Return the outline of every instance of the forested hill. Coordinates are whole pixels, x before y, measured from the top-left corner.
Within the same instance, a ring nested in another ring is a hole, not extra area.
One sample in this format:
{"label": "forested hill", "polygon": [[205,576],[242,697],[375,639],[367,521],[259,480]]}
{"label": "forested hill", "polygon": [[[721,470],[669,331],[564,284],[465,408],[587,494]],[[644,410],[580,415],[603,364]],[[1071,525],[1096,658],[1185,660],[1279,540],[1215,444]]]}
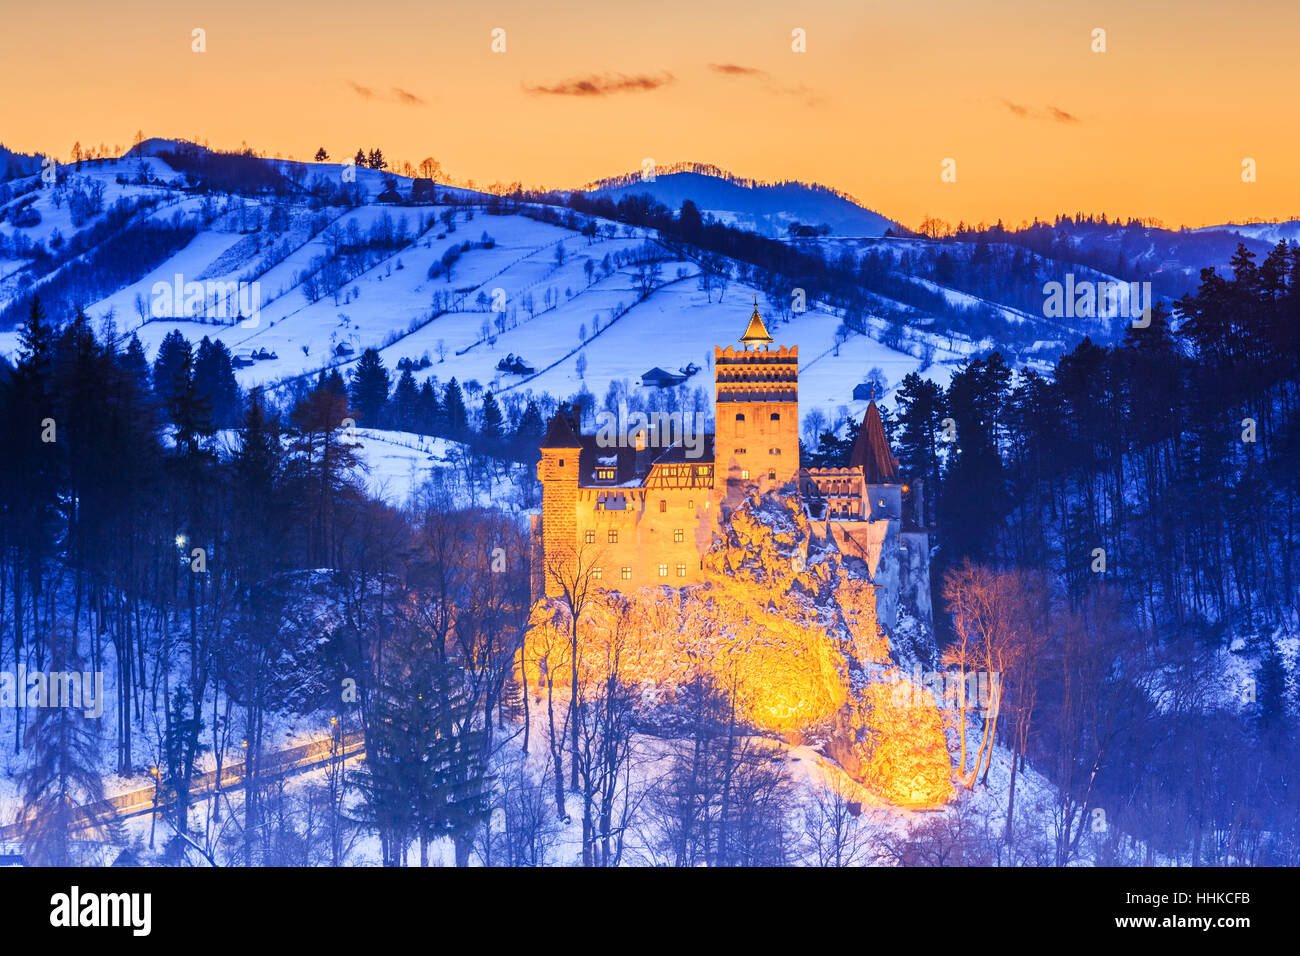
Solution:
{"label": "forested hill", "polygon": [[1296,501],[1300,488],[1300,253],[1280,245],[1261,260],[1243,245],[1224,274],[1206,269],[1196,290],[1111,347],[1084,340],[1045,374],[1030,369],[1014,374],[999,354],[972,360],[955,373],[947,390],[911,375],[899,386],[895,436],[905,473],[927,477],[938,542],[933,581],[951,641],[983,620],[1022,636],[1005,658],[1005,709],[1015,747],[1037,766],[1051,766],[1064,803],[1105,808],[1111,822],[1199,863],[1241,854],[1240,832],[1265,826],[1295,847],[1300,806],[1287,778],[1296,764],[1300,529]]}

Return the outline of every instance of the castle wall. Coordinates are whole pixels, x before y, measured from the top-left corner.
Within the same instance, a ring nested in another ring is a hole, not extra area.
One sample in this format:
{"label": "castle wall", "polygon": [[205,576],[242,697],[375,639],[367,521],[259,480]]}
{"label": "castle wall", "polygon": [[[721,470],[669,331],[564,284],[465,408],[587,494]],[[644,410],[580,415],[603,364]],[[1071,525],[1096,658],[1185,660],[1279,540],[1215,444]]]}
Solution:
{"label": "castle wall", "polygon": [[[698,583],[701,579],[701,555],[711,546],[715,512],[709,488],[680,489],[634,488],[583,488],[578,490],[574,539],[585,550],[587,564],[601,569],[600,579],[604,587],[615,589],[662,585],[680,586]],[[629,569],[630,577],[623,578],[623,568]],[[610,541],[610,532],[616,533],[617,541]]]}

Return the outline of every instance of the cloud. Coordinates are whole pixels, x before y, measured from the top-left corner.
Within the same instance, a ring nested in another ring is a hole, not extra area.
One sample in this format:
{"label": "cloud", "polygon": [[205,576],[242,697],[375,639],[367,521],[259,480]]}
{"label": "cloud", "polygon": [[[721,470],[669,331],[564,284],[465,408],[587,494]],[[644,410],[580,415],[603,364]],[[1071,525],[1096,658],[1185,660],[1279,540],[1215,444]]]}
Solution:
{"label": "cloud", "polygon": [[772,94],[787,95],[803,99],[807,108],[815,108],[823,104],[825,100],[824,96],[804,85],[788,86],[775,82],[769,73],[761,69],[732,63],[708,63],[708,69],[723,76],[753,78],[759,81],[762,87]]}
{"label": "cloud", "polygon": [[403,89],[393,86],[392,91],[398,102],[402,103],[406,105],[419,106],[424,105],[425,101],[418,96]]}
{"label": "cloud", "polygon": [[1083,121],[1078,116],[1053,105],[1049,105],[1043,109],[1023,105],[1004,98],[999,101],[1007,110],[1018,118],[1027,119],[1043,119],[1068,124],[1077,124]]}
{"label": "cloud", "polygon": [[747,76],[766,77],[767,73],[760,69],[729,63],[720,64],[716,63],[711,63],[708,68],[720,74],[735,76]]}
{"label": "cloud", "polygon": [[605,96],[617,93],[632,92],[648,92],[673,83],[676,77],[666,72],[658,75],[631,75],[606,73],[568,79],[551,86],[524,86],[527,92],[537,95],[581,96]]}
{"label": "cloud", "polygon": [[425,100],[417,95],[399,87],[393,87],[387,92],[379,91],[372,87],[362,85],[348,79],[347,84],[357,95],[363,99],[374,101],[391,102],[409,106],[421,106],[425,105]]}

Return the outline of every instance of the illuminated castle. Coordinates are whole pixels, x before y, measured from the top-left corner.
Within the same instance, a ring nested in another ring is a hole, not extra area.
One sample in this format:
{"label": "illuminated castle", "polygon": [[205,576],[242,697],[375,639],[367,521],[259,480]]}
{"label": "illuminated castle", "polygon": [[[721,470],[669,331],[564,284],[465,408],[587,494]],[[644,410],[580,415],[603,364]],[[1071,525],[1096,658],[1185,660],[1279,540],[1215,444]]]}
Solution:
{"label": "illuminated castle", "polygon": [[715,348],[715,431],[688,441],[653,421],[629,435],[583,434],[571,410],[563,406],[552,419],[542,443],[538,474],[543,488],[541,514],[532,516],[533,596],[559,594],[566,578],[589,572],[591,584],[613,590],[652,586],[687,586],[702,580],[702,557],[714,542],[718,521],[754,490],[798,494],[818,535],[833,538],[841,553],[865,560],[875,589],[878,621],[890,629],[896,625],[900,603],[927,624],[930,616],[928,535],[913,504],[921,501],[901,479],[873,396],[846,468],[802,468],[799,455],[798,346],[775,348],[756,307],[737,348]]}

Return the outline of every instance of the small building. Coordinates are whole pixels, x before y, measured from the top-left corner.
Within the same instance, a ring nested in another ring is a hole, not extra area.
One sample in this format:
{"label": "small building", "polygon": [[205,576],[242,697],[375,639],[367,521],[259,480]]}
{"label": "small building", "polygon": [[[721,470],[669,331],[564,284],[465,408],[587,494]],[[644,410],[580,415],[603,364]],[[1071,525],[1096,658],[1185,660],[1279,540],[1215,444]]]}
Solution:
{"label": "small building", "polygon": [[646,387],[656,387],[660,388],[676,386],[685,380],[687,376],[671,372],[659,367],[654,367],[641,376],[641,386]]}

